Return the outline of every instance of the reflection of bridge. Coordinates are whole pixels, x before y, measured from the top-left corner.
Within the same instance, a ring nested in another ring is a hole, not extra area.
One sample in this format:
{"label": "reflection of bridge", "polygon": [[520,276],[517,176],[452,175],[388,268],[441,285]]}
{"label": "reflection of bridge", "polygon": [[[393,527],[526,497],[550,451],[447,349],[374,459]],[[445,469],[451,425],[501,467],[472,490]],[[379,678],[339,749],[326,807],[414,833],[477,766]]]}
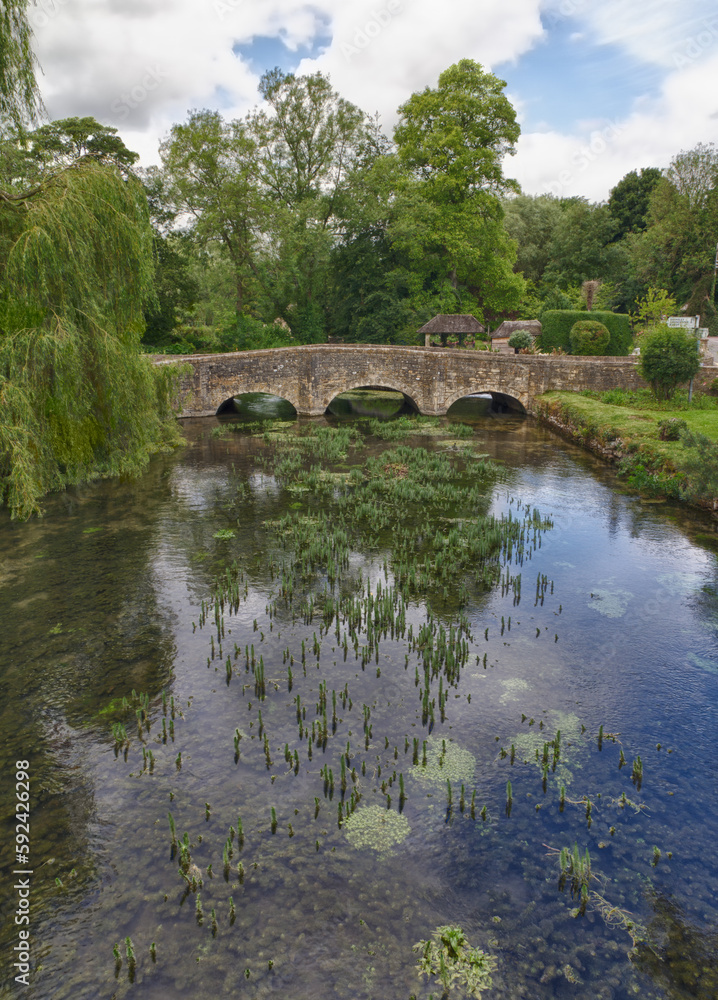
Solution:
{"label": "reflection of bridge", "polygon": [[459,398],[474,393],[490,393],[506,406],[533,412],[535,398],[545,392],[555,390],[634,388],[644,385],[637,372],[634,358],[584,358],[565,356],[504,355],[473,350],[365,345],[307,345],[295,347],[224,354],[163,358],[156,363],[188,362],[194,371],[182,381],[182,416],[214,415],[231,398],[249,392],[271,393],[290,401],[299,414],[321,415],[335,396],[350,389],[369,386],[400,390],[422,414],[443,415]]}

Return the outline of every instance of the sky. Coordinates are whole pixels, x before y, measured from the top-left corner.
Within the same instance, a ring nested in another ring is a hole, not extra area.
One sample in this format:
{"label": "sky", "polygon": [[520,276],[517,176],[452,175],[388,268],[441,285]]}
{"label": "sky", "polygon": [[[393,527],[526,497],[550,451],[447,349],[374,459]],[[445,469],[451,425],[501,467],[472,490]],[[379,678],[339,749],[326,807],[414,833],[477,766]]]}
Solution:
{"label": "sky", "polygon": [[90,115],[118,129],[127,146],[140,153],[142,166],[159,162],[158,145],[174,123],[185,121],[190,109],[217,108],[227,119],[240,118],[261,102],[257,88],[262,73],[277,66],[300,75],[320,71],[328,75],[336,91],[369,113],[379,112],[384,131],[391,137],[399,106],[414,92],[436,86],[440,72],[463,58],[472,58],[504,80],[522,130],[514,156],[505,158],[504,173],[518,180],[525,194],[581,195],[592,201],[606,201],[613,186],[629,171],[651,166],[666,167],[678,152],[718,138],[718,9],[713,0],[455,0],[141,0],[35,0],[29,8],[44,100],[50,118]]}

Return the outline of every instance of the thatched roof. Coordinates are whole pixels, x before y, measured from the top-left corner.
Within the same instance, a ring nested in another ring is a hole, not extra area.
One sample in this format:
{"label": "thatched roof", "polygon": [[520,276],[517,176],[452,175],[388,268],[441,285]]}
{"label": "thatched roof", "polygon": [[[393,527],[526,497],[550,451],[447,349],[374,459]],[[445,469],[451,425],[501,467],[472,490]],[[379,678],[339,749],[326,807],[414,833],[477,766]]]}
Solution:
{"label": "thatched roof", "polygon": [[508,338],[515,332],[519,330],[525,330],[535,337],[540,336],[542,329],[540,321],[536,320],[518,320],[516,321],[505,321],[494,331],[490,335],[491,340],[498,339]]}
{"label": "thatched roof", "polygon": [[423,334],[467,334],[484,333],[484,328],[472,314],[459,314],[449,315],[439,314],[419,329],[418,333]]}

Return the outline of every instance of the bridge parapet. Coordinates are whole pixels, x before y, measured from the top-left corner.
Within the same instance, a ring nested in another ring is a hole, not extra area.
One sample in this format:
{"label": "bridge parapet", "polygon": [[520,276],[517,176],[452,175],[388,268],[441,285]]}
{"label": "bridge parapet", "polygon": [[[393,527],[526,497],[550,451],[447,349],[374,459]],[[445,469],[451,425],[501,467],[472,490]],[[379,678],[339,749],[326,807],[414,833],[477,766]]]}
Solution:
{"label": "bridge parapet", "polygon": [[156,363],[187,362],[193,369],[181,382],[181,416],[213,415],[227,399],[249,392],[266,392],[285,398],[303,415],[322,415],[333,398],[343,392],[363,386],[379,386],[404,392],[423,414],[442,415],[462,396],[488,391],[513,398],[529,413],[533,412],[536,397],[551,390],[586,390],[603,391],[613,388],[635,389],[646,386],[638,373],[635,358],[587,358],[570,356],[508,355],[481,351],[381,345],[305,345],[294,347],[209,355],[196,355],[158,359]]}

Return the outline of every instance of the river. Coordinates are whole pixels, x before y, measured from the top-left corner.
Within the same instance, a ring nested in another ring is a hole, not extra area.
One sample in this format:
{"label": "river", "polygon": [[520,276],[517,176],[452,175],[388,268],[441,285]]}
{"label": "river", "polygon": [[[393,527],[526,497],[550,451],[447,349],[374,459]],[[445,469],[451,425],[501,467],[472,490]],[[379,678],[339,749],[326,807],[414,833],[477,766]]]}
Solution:
{"label": "river", "polygon": [[[296,420],[279,404],[258,398],[237,417],[184,420],[185,447],[155,459],[140,480],[101,482],[48,497],[45,517],[24,523],[0,519],[0,727],[4,820],[2,917],[3,997],[67,1000],[282,996],[298,1000],[404,1000],[442,996],[439,979],[418,975],[417,962],[437,928],[457,925],[494,971],[486,998],[716,998],[718,966],[718,585],[715,523],[706,515],[624,494],[613,470],[524,417],[487,413],[485,401],[465,401],[446,418],[386,417],[402,399],[356,393],[323,418]],[[29,879],[30,987],[14,982],[19,883]],[[24,771],[30,775],[30,816],[11,815]]]}

